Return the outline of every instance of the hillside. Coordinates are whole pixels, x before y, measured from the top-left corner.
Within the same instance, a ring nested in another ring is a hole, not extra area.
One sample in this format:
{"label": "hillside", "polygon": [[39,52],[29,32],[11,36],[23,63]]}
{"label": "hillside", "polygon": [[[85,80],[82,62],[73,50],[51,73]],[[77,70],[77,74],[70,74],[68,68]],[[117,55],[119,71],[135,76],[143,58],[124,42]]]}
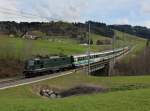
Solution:
{"label": "hillside", "polygon": [[[24,66],[24,60],[28,59],[29,58],[34,57],[38,55],[44,56],[51,55],[66,55],[79,54],[86,53],[87,51],[87,46],[81,45],[78,41],[78,40],[71,38],[68,36],[49,36],[48,39],[40,39],[36,40],[24,39],[16,37],[12,37],[3,34],[3,35],[0,36],[0,62],[0,75],[1,77],[19,75],[21,74]],[[146,42],[146,40],[129,34],[120,32],[119,31],[115,31],[116,37],[117,37],[115,45],[116,48],[120,47],[129,46],[133,46],[135,47],[131,54],[126,58],[130,58],[131,59],[126,59],[125,62],[132,59],[133,58],[141,52],[145,46]],[[107,40],[112,41],[111,38],[110,38],[100,35],[92,33],[91,35],[90,33],[90,37],[93,41],[93,43],[91,46],[91,51],[93,52],[97,52],[105,50],[112,49],[112,45],[111,44],[103,45],[96,45],[97,40],[102,40],[100,41]],[[34,32],[38,34],[40,33],[36,32]]]}
{"label": "hillside", "polygon": [[115,30],[114,29],[116,36],[116,37],[118,40],[116,44],[118,47],[118,45],[122,47],[125,46],[129,46],[133,47],[133,50],[125,57],[124,62],[126,62],[126,63],[133,59],[134,58],[136,58],[144,49],[146,45],[146,39],[145,39],[141,37],[136,36],[126,33]]}

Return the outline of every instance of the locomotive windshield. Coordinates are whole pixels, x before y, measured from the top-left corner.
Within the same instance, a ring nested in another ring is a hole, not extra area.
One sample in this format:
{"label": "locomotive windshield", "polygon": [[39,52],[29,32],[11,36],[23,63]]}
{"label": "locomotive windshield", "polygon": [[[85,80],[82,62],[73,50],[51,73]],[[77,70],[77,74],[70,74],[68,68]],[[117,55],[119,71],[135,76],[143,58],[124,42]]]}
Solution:
{"label": "locomotive windshield", "polygon": [[28,63],[29,66],[33,66],[34,65],[34,61],[33,60],[29,60]]}
{"label": "locomotive windshield", "polygon": [[29,60],[27,61],[26,62],[25,67],[26,71],[28,69],[32,69],[34,66],[34,61],[33,60]]}

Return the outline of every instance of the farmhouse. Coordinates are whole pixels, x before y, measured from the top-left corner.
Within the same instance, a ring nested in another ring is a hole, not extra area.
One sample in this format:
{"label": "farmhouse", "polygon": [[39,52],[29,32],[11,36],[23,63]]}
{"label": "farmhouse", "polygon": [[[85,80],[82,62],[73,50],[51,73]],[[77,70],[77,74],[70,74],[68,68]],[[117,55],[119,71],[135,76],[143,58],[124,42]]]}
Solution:
{"label": "farmhouse", "polygon": [[110,40],[97,40],[96,45],[108,45],[112,44],[112,41]]}
{"label": "farmhouse", "polygon": [[37,40],[37,39],[42,37],[38,36],[38,34],[36,32],[32,31],[28,31],[28,33],[27,31],[23,37],[25,39]]}

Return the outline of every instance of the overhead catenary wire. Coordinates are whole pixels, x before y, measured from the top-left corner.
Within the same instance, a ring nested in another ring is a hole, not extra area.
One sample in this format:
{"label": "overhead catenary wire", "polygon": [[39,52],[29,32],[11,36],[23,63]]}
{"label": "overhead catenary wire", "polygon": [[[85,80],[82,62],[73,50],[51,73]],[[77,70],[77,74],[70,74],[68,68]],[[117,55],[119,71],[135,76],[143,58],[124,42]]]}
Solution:
{"label": "overhead catenary wire", "polygon": [[54,17],[50,17],[46,16],[48,17],[41,15],[43,16],[39,15],[30,13],[22,11],[13,10],[6,8],[0,7],[0,13],[2,13],[6,15],[12,15],[16,17],[30,19],[35,19],[43,21],[49,21],[47,22],[52,21],[56,20],[54,21],[60,21],[60,19],[52,18]]}

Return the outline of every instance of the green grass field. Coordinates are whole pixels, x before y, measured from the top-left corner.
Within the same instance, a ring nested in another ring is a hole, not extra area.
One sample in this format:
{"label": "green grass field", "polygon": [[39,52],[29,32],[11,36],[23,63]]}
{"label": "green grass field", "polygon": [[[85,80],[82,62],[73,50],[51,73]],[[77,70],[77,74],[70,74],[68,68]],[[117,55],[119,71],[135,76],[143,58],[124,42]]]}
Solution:
{"label": "green grass field", "polygon": [[13,58],[17,59],[19,58],[20,60],[25,59],[34,55],[45,55],[58,54],[62,53],[65,54],[82,53],[85,51],[85,47],[78,45],[75,41],[67,39],[68,40],[62,39],[63,40],[59,39],[60,40],[54,39],[48,41],[46,40],[36,40],[38,41],[30,40],[26,40],[18,38],[1,37],[0,40],[0,58]]}
{"label": "green grass field", "polygon": [[[86,53],[87,51],[87,47],[85,46],[81,46],[81,45],[77,43],[77,41],[70,39],[67,37],[60,37],[54,38],[56,37],[51,37],[51,39],[47,40],[26,40],[18,38],[11,38],[6,36],[4,37],[0,37],[0,59],[13,59],[18,60],[16,59],[23,60],[29,58],[35,55],[46,55],[63,54],[68,55],[75,54]],[[122,33],[118,31],[116,31],[117,40],[116,44],[116,48],[126,46],[124,45],[136,46],[136,47],[133,52],[131,56],[134,56],[140,52],[142,52],[141,51],[145,45],[145,40],[131,35]],[[109,49],[113,49],[111,45],[103,45],[97,46],[95,45],[97,40],[111,40],[110,38],[94,34],[91,34],[91,38],[93,39],[94,45],[91,46],[91,50],[94,51],[100,51]]]}
{"label": "green grass field", "polygon": [[[0,110],[5,111],[117,111],[115,110],[124,111],[149,111],[150,107],[150,76],[144,76],[116,77],[93,77],[85,75],[81,73],[77,73],[72,75],[61,77],[55,79],[49,80],[34,84],[30,85],[22,86],[1,91],[0,92]],[[95,85],[107,88],[111,89],[110,90],[110,92],[102,93],[80,96],[75,96],[62,99],[49,99],[41,97],[37,94],[36,89],[39,85],[48,85],[52,87],[66,89],[77,85],[81,85],[82,84],[86,84]]]}
{"label": "green grass field", "polygon": [[[85,46],[81,46],[81,45],[77,43],[77,41],[69,39],[70,38],[62,38],[64,37],[57,38],[51,37],[51,39],[47,40],[26,40],[18,38],[11,38],[6,36],[4,37],[0,37],[0,58],[3,59],[16,59],[23,60],[31,57],[35,55],[51,55],[58,54],[56,55],[62,54],[69,55],[73,54],[77,54],[86,53],[87,49],[87,47]],[[103,50],[109,46],[106,46],[98,47],[95,45],[91,47],[92,52],[93,51],[98,51]],[[101,36],[97,36],[99,35],[95,36],[101,38]]]}

